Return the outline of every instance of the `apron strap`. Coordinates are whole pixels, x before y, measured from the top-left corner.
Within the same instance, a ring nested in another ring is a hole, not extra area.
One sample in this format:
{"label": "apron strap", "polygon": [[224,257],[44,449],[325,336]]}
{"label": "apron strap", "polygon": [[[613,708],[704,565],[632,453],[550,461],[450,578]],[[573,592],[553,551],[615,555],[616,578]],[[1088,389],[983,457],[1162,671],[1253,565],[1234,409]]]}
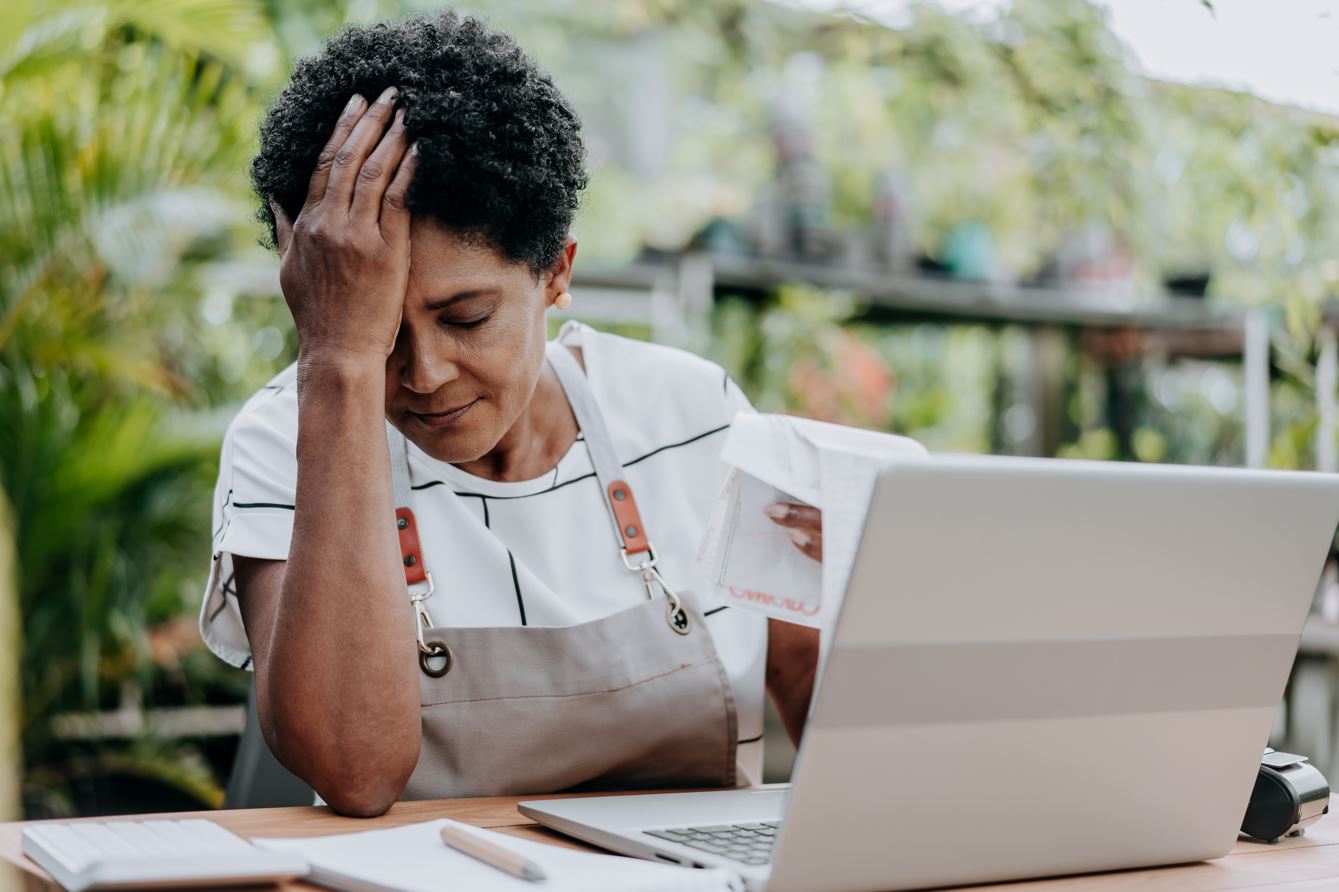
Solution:
{"label": "apron strap", "polygon": [[604,499],[625,558],[651,551],[651,545],[642,522],[631,488],[623,477],[623,468],[614,451],[612,441],[586,375],[568,348],[552,340],[547,346],[547,357],[557,375],[585,439],[596,477],[604,493]]}
{"label": "apron strap", "polygon": [[[667,598],[666,621],[677,634],[687,635],[692,624],[679,599],[656,569],[656,556],[643,524],[630,486],[623,477],[623,467],[618,460],[602,414],[584,372],[569,349],[555,342],[546,344],[546,357],[555,371],[587,445],[597,480],[602,489],[626,568],[641,575],[649,598],[654,596],[654,584],[659,586]],[[435,626],[423,603],[434,592],[434,583],[424,560],[413,510],[407,440],[396,427],[386,422],[398,537],[410,600],[415,609],[420,665],[427,675],[440,678],[454,665],[454,656],[445,642],[425,639],[427,630]]]}
{"label": "apron strap", "polygon": [[394,425],[386,422],[397,530],[407,586],[411,587],[427,583],[429,579],[412,508],[412,491],[410,483],[407,444],[405,437]]}
{"label": "apron strap", "polygon": [[[555,371],[585,439],[596,477],[601,487],[617,540],[626,558],[650,552],[652,547],[644,526],[631,488],[623,477],[623,468],[616,456],[606,424],[585,374],[569,349],[556,342],[549,342],[546,351],[547,359]],[[405,437],[395,426],[386,422],[397,530],[407,586],[421,585],[429,581],[412,506],[412,492],[409,473],[408,445]]]}
{"label": "apron strap", "polygon": [[420,667],[424,673],[433,678],[440,678],[450,671],[456,659],[449,646],[440,640],[428,640],[425,633],[435,625],[424,603],[433,594],[435,586],[423,556],[415,518],[412,508],[412,489],[410,484],[407,440],[399,430],[386,422],[395,509],[396,525],[409,599],[414,611]]}

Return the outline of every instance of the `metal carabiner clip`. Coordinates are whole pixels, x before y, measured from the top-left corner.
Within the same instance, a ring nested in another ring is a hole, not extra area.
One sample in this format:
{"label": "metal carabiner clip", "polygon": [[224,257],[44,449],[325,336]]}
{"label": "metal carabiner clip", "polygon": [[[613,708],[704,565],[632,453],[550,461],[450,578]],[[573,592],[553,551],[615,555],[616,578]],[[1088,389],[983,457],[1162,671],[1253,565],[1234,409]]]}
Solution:
{"label": "metal carabiner clip", "polygon": [[426,641],[426,631],[433,627],[433,621],[423,602],[432,595],[435,587],[430,572],[427,576],[427,587],[425,591],[410,594],[410,601],[415,613],[416,628],[420,667],[424,673],[433,678],[439,678],[447,674],[455,663],[454,655],[450,648],[444,641],[438,640]]}
{"label": "metal carabiner clip", "polygon": [[421,591],[414,591],[411,586],[409,593],[409,597],[411,604],[417,604],[431,597],[435,590],[435,584],[431,572],[425,572],[426,588]]}
{"label": "metal carabiner clip", "polygon": [[425,638],[426,630],[433,626],[432,620],[425,607],[421,605],[416,605],[414,609],[415,613],[418,645],[421,652],[425,652],[429,649]]}
{"label": "metal carabiner clip", "polygon": [[628,570],[640,573],[646,588],[648,599],[655,600],[655,586],[659,587],[667,599],[667,610],[666,617],[667,623],[677,634],[686,635],[691,629],[691,619],[682,606],[681,600],[670,587],[657,568],[657,561],[653,545],[648,540],[648,556],[635,564],[630,559],[626,548],[622,549],[623,562]]}

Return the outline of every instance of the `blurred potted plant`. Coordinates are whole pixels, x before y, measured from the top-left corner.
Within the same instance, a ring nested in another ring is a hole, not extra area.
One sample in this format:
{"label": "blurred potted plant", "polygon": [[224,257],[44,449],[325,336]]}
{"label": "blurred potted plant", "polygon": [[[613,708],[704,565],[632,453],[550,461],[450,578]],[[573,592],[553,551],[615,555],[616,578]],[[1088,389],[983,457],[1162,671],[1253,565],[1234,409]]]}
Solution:
{"label": "blurred potted plant", "polygon": [[747,391],[761,411],[792,412],[812,418],[875,429],[886,429],[891,419],[891,401],[897,380],[884,357],[847,324],[855,304],[845,295],[795,285],[782,288],[776,302],[756,311],[741,301],[724,303],[716,316],[714,354]]}

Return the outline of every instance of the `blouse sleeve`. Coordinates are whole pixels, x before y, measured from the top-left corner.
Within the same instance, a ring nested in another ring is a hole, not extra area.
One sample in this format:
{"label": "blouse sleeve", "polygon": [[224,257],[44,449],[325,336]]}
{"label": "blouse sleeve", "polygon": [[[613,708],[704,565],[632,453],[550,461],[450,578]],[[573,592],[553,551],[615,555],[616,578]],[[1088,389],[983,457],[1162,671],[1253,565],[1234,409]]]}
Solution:
{"label": "blouse sleeve", "polygon": [[230,425],[223,444],[213,504],[213,533],[211,565],[200,614],[201,635],[208,648],[227,663],[242,669],[251,669],[251,653],[238,603],[233,564],[234,556],[286,561],[293,528],[296,478],[296,389],[290,384],[270,386],[251,399]]}
{"label": "blouse sleeve", "polygon": [[727,423],[732,422],[735,415],[742,412],[752,414],[756,412],[750,401],[731,376],[725,373],[724,393],[727,418]]}

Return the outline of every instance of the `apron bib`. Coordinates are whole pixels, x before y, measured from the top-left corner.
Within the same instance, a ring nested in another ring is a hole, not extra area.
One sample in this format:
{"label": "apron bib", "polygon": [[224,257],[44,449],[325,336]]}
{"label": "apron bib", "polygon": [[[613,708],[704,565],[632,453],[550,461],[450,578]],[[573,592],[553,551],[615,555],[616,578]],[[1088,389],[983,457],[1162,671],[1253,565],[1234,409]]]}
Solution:
{"label": "apron bib", "polygon": [[419,637],[422,738],[421,754],[402,799],[538,794],[573,790],[732,786],[736,785],[737,715],[729,678],[693,596],[671,591],[657,571],[655,554],[586,377],[568,349],[550,342],[547,353],[585,438],[623,563],[645,583],[647,600],[599,620],[566,627],[447,628],[434,626],[427,608],[435,583],[424,562],[413,514],[406,440],[392,425],[387,425],[401,550]]}

